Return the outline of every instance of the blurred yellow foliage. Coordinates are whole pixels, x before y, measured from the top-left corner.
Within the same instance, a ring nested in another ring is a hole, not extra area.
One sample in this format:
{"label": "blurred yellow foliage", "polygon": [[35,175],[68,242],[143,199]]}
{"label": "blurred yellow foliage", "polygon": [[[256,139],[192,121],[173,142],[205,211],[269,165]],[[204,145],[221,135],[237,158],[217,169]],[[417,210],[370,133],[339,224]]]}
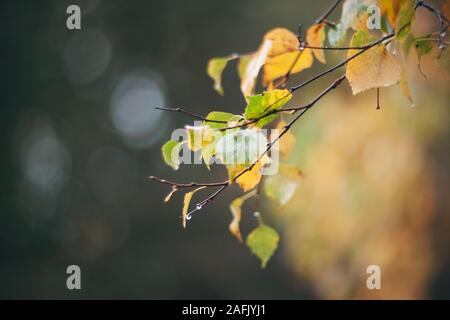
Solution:
{"label": "blurred yellow foliage", "polygon": [[[287,257],[298,274],[312,283],[319,298],[426,298],[426,290],[433,266],[433,255],[430,239],[430,223],[433,216],[433,198],[435,191],[432,179],[432,164],[427,155],[427,143],[448,125],[445,99],[428,97],[433,103],[412,108],[398,95],[389,97],[385,93],[381,111],[375,111],[374,95],[367,94],[351,100],[335,95],[309,115],[308,124],[300,123],[297,129],[297,139],[300,147],[293,156],[304,171],[305,178],[299,187],[296,198],[288,205],[284,214]],[[366,267],[374,264],[380,266],[382,274],[382,290],[368,290],[366,286]]]}

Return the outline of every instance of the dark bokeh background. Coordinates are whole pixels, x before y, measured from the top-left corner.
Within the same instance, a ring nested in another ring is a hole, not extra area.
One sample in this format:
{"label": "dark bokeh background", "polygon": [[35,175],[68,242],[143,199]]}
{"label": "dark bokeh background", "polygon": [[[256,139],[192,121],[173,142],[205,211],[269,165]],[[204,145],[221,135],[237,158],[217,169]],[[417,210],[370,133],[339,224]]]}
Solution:
{"label": "dark bokeh background", "polygon": [[[256,259],[230,235],[227,228],[230,218],[228,204],[238,192],[237,188],[227,193],[199,215],[183,230],[180,223],[181,195],[177,194],[169,204],[161,203],[168,189],[149,182],[146,177],[152,174],[181,181],[223,178],[225,171],[219,168],[211,175],[199,166],[190,166],[174,172],[161,161],[160,148],[174,130],[188,121],[180,115],[163,113],[152,108],[164,105],[185,107],[202,115],[215,108],[241,114],[243,103],[235,73],[229,69],[224,76],[225,97],[220,97],[214,92],[205,71],[207,61],[210,57],[254,50],[267,30],[280,25],[295,31],[299,22],[309,26],[327,5],[328,1],[268,0],[224,1],[199,0],[193,1],[170,0],[160,1],[137,0],[129,1],[96,0],[76,1],[22,1],[2,2],[1,17],[1,132],[0,265],[0,298],[209,298],[295,299],[315,297],[309,281],[298,277],[289,265],[283,243],[265,270],[261,270]],[[448,297],[450,284],[445,265],[435,273],[429,292],[433,298]],[[82,31],[69,31],[66,27],[66,6],[77,3],[82,9]],[[82,290],[73,292],[66,289],[66,267],[75,263],[82,268]],[[448,159],[448,136],[437,143],[439,159]],[[243,229],[247,231],[255,222],[249,217],[244,217]],[[444,184],[448,187],[447,166],[443,166]],[[312,69],[293,80],[305,78],[317,69]],[[448,237],[439,243],[445,253]]]}

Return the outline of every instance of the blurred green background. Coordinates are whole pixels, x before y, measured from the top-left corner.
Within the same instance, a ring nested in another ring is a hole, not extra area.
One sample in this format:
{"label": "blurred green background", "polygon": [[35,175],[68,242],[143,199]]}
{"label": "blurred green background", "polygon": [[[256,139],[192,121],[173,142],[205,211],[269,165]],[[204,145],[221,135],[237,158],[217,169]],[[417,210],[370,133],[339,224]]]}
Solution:
{"label": "blurred green background", "polygon": [[[431,80],[425,80],[416,72],[410,75],[416,107],[411,109],[396,87],[382,92],[382,111],[376,111],[373,91],[352,99],[347,85],[329,96],[296,126],[297,146],[289,161],[298,164],[305,172],[305,182],[291,205],[282,213],[264,201],[263,214],[281,234],[280,248],[263,271],[254,256],[228,233],[229,202],[240,193],[237,187],[223,194],[182,229],[180,221],[182,198],[177,193],[168,205],[162,202],[168,188],[148,181],[149,174],[179,181],[224,179],[225,169],[217,168],[210,174],[201,166],[185,166],[175,173],[161,161],[160,148],[174,129],[184,126],[191,119],[153,109],[157,106],[181,106],[201,115],[215,109],[242,114],[244,103],[233,67],[224,73],[225,97],[217,96],[205,71],[209,57],[256,50],[265,32],[278,25],[296,31],[298,24],[311,25],[331,1],[267,0],[223,1],[201,0],[129,1],[93,0],[22,1],[3,2],[1,11],[2,77],[1,138],[0,298],[268,299],[341,298],[450,298],[450,285],[449,114],[448,77],[434,67],[432,56],[423,62]],[[364,292],[367,264],[381,264],[384,275],[382,293]],[[69,31],[66,27],[66,7],[72,3],[82,7],[82,31]],[[66,268],[73,263],[82,269],[82,291],[66,290]],[[298,93],[295,102],[301,104],[328,85],[332,76]],[[294,84],[325,68],[319,65],[291,79]],[[241,226],[245,235],[256,223],[248,211]],[[436,27],[429,15],[423,14],[426,29]],[[328,55],[329,63],[337,62],[343,55]]]}

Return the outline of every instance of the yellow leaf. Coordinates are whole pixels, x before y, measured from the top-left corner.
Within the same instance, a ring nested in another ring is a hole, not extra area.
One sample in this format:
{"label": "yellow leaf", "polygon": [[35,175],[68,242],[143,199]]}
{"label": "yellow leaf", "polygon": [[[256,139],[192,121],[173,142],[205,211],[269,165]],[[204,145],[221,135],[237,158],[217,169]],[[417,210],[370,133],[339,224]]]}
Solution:
{"label": "yellow leaf", "polygon": [[229,225],[229,229],[232,234],[233,235],[241,242],[243,242],[239,226],[241,218],[241,208],[244,202],[257,194],[256,191],[252,191],[232,201],[231,205],[230,203],[230,208],[233,218],[230,224]]}
{"label": "yellow leaf", "polygon": [[206,126],[186,126],[186,130],[188,131],[188,145],[189,149],[195,152],[201,149],[211,143],[214,139],[214,131],[210,127]]}
{"label": "yellow leaf", "polygon": [[192,197],[194,194],[196,192],[207,187],[204,186],[202,187],[200,187],[192,191],[185,194],[183,202],[182,217],[182,224],[185,229],[186,225],[187,219],[187,215],[189,208],[189,207]]}
{"label": "yellow leaf", "polygon": [[[261,164],[258,162],[252,169],[246,172],[239,177],[236,181],[243,191],[247,192],[254,188],[261,180],[261,174],[260,172]],[[228,165],[227,167],[230,180],[232,179],[248,167],[245,165]]]}
{"label": "yellow leaf", "polygon": [[[325,24],[321,23],[320,24],[316,24],[312,26],[308,29],[306,37],[307,37],[307,42],[309,46],[319,47],[323,47],[326,36],[325,29]],[[322,63],[326,63],[325,57],[323,49],[313,49],[313,53],[317,60],[321,62]]]}
{"label": "yellow leaf", "polygon": [[[355,58],[348,63],[346,72],[346,76],[351,86],[354,95],[370,89],[390,86],[395,84],[400,80],[401,68],[399,64],[383,44],[373,47]],[[350,46],[357,47],[369,44],[378,39],[367,31],[360,30],[354,34]],[[348,57],[356,54],[360,50],[349,50]]]}
{"label": "yellow leaf", "polygon": [[400,80],[400,86],[402,94],[409,100],[411,106],[414,106],[414,102],[410,91],[409,84],[408,75],[406,69],[403,69]]}
{"label": "yellow leaf", "polygon": [[272,81],[278,78],[286,75],[290,71],[292,75],[312,66],[313,62],[313,55],[310,49],[306,49],[302,51],[288,52],[268,59],[263,69],[263,85],[266,86]]}
{"label": "yellow leaf", "polygon": [[287,29],[283,28],[275,28],[266,33],[262,41],[271,41],[272,45],[270,50],[268,54],[269,57],[273,57],[289,52],[297,51],[299,46],[299,42],[297,36],[293,33]]}
{"label": "yellow leaf", "polygon": [[241,77],[241,86],[240,84],[241,91],[245,97],[252,95],[254,91],[256,79],[258,75],[261,68],[265,63],[272,46],[272,41],[267,40],[261,45],[257,52],[253,54],[249,60],[245,60],[245,65],[238,66]]}
{"label": "yellow leaf", "polygon": [[[279,147],[279,151],[281,155],[284,159],[286,159],[292,151],[295,145],[296,139],[296,137],[290,132],[292,131],[288,131],[279,139],[275,145]],[[277,128],[278,130],[282,130],[283,128],[286,124],[286,122],[282,120],[278,123]],[[273,139],[276,138],[277,134]]]}
{"label": "yellow leaf", "polygon": [[[247,192],[253,189],[259,183],[261,179],[261,175],[260,171],[262,167],[270,162],[270,158],[265,154],[254,166],[252,169],[246,172],[236,179],[236,181],[243,191]],[[233,165],[227,165],[228,174],[230,180],[232,180],[243,171],[248,167],[248,165],[242,164],[235,164]]]}
{"label": "yellow leaf", "polygon": [[379,4],[381,11],[381,15],[386,15],[391,26],[395,26],[397,16],[399,11],[400,5],[399,0],[380,0]]}

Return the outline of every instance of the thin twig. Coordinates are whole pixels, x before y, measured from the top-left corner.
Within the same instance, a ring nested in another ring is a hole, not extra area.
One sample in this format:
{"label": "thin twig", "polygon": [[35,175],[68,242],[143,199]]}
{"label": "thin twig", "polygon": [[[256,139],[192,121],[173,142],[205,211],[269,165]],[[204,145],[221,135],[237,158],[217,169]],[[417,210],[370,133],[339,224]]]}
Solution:
{"label": "thin twig", "polygon": [[323,15],[316,20],[315,24],[318,24],[324,22],[328,17],[335,9],[339,4],[342,0],[335,0],[333,4],[330,6],[328,10],[323,13]]}
{"label": "thin twig", "polygon": [[[244,123],[234,127],[235,128],[248,125],[256,122],[267,116],[280,112],[286,112],[290,111],[298,114],[286,125],[282,129],[280,134],[268,144],[264,152],[249,166],[243,170],[232,179],[220,182],[210,183],[200,183],[196,182],[186,183],[177,183],[161,179],[153,176],[149,177],[151,180],[170,185],[174,188],[205,187],[219,187],[215,192],[200,202],[196,204],[196,208],[188,213],[189,218],[194,213],[200,210],[206,205],[213,201],[218,195],[245,173],[253,169],[254,167],[291,128],[303,115],[317,103],[320,99],[340,85],[346,76],[342,76],[337,79],[326,89],[308,104],[300,107],[292,108],[286,108],[277,110],[273,110],[255,119],[248,119]],[[304,48],[331,50],[361,50],[334,66],[324,71],[304,82],[290,88],[288,94],[271,104],[267,109],[301,88],[347,64],[350,61],[363,53],[373,47],[392,40],[406,25],[399,30],[391,33],[368,45],[361,47],[324,48],[316,47],[306,47]],[[440,47],[445,44],[443,38],[448,27],[448,19],[441,14],[430,5],[423,1],[419,1],[415,8],[422,6],[435,13],[439,20],[441,27],[439,37]],[[206,121],[222,123],[227,123],[226,121],[210,120],[187,111],[180,108],[157,108],[163,110],[180,112],[201,120]],[[333,4],[315,23],[325,22],[327,18],[342,0],[336,0]],[[379,105],[379,91],[377,88],[377,105]],[[443,23],[444,19],[447,24]],[[231,129],[232,127],[224,129]]]}
{"label": "thin twig", "polygon": [[179,183],[170,181],[153,176],[149,176],[148,178],[153,181],[159,182],[159,183],[177,187],[178,189],[182,188],[199,187],[213,187],[220,186],[224,185],[224,182],[210,183],[201,183],[197,182],[183,183]]}
{"label": "thin twig", "polygon": [[439,56],[441,54],[445,47],[445,40],[446,32],[449,26],[449,21],[447,17],[446,17],[439,11],[430,4],[422,0],[421,0],[416,3],[414,10],[421,6],[427,9],[431,12],[435,14],[435,15],[438,19],[440,27],[439,38],[439,45],[438,47],[440,51]]}
{"label": "thin twig", "polygon": [[202,201],[196,204],[195,208],[187,214],[191,216],[195,213],[201,210],[204,206],[208,204],[229,186],[238,179],[244,174],[252,170],[254,167],[272,148],[290,129],[297,121],[325,95],[339,86],[345,78],[345,75],[335,80],[331,85],[320,94],[310,103],[308,107],[304,109],[285,126],[283,128],[278,136],[270,142],[264,152],[248,167],[243,170],[233,178],[223,183],[220,188],[211,195]]}
{"label": "thin twig", "polygon": [[224,124],[228,123],[227,121],[215,120],[208,119],[199,115],[193,113],[189,111],[185,110],[181,108],[159,107],[155,107],[155,109],[172,112],[180,112],[180,113],[188,115],[199,120],[201,120],[207,122],[220,123],[224,123]]}

